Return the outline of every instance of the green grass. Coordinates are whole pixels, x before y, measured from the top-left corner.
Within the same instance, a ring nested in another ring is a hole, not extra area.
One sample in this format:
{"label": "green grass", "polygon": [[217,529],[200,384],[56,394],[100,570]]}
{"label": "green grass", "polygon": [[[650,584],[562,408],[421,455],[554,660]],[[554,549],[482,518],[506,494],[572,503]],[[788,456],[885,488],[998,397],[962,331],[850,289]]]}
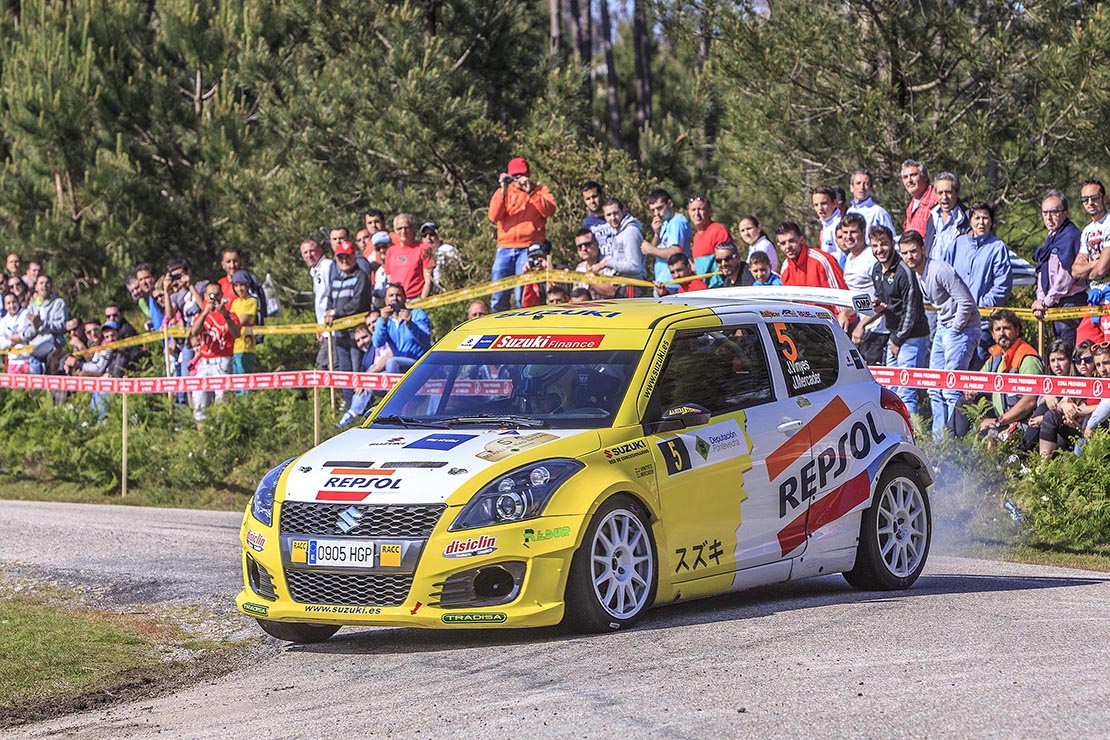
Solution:
{"label": "green grass", "polygon": [[175,638],[175,631],[113,613],[71,610],[50,605],[33,598],[16,597],[0,599],[0,629],[5,637],[0,643],[0,710],[9,711],[30,704],[64,703],[76,696],[105,691],[146,677],[164,664],[161,646],[167,638]]}
{"label": "green grass", "polygon": [[244,485],[233,488],[215,487],[186,488],[152,485],[131,488],[126,497],[122,497],[119,489],[90,488],[74,482],[56,481],[45,482],[36,480],[8,478],[4,480],[0,498],[14,500],[126,505],[243,512],[253,492]]}

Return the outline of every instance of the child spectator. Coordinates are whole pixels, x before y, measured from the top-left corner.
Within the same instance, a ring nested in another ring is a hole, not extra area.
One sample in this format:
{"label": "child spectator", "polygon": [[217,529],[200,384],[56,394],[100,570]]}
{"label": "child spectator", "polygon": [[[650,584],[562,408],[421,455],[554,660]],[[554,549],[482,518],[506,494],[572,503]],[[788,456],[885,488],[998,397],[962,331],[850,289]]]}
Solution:
{"label": "child spectator", "polygon": [[782,286],[782,282],[779,276],[773,272],[771,262],[769,257],[765,252],[753,250],[749,256],[749,270],[755,279],[754,286]]}
{"label": "child spectator", "polygon": [[256,315],[258,308],[258,300],[249,293],[251,279],[246,270],[239,270],[232,274],[232,286],[236,296],[231,305],[231,313],[236,316],[240,325],[243,329],[234,343],[232,362],[232,374],[245,374],[254,373],[256,364],[255,343],[251,327],[255,325]]}

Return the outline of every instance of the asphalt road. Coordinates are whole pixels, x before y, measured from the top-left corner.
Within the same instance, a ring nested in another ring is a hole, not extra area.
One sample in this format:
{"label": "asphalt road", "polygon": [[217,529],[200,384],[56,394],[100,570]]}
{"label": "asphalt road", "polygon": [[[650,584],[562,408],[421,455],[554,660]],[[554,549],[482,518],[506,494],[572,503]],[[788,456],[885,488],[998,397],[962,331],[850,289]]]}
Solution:
{"label": "asphalt road", "polygon": [[838,576],[788,584],[653,611],[637,630],[587,638],[549,630],[451,633],[397,629],[345,629],[322,646],[289,647],[262,636],[247,619],[234,616],[229,603],[238,587],[237,514],[0,501],[0,571],[58,581],[116,605],[195,609],[211,630],[257,636],[250,667],[167,695],[6,731],[14,737],[318,737],[344,735],[432,737],[746,737],[916,737],[1082,738],[1110,736],[1110,578],[1100,573],[935,556],[915,589],[893,595],[854,592]]}

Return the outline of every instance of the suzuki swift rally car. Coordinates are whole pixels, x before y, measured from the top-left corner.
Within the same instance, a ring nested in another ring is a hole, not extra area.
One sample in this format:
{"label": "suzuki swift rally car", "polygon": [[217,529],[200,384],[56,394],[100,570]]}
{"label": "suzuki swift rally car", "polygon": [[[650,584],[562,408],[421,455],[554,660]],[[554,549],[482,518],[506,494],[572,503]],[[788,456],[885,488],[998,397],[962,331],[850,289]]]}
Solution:
{"label": "suzuki swift rally car", "polygon": [[[273,637],[296,642],[325,641],[343,625],[471,628],[478,626],[533,627],[563,622],[584,632],[613,630],[634,624],[650,608],[755,586],[839,572],[856,588],[885,590],[909,588],[923,570],[930,544],[930,467],[913,440],[909,415],[897,395],[878,385],[828,308],[785,302],[786,298],[852,305],[850,293],[812,289],[741,288],[691,293],[667,298],[543,306],[494,314],[462,324],[436,344],[386,397],[363,428],[350,430],[273,469],[260,483],[241,525],[243,588],[236,605]],[[869,309],[867,296],[856,297],[856,308]]]}

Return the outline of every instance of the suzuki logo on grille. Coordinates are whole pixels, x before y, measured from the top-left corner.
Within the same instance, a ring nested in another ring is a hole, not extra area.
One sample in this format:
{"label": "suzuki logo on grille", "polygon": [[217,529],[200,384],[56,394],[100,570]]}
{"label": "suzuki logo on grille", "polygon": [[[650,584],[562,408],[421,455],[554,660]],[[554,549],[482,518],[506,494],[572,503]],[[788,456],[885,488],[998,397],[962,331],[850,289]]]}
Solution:
{"label": "suzuki logo on grille", "polygon": [[337,527],[341,533],[348,534],[359,526],[363,513],[355,506],[350,506],[342,511],[338,516]]}

